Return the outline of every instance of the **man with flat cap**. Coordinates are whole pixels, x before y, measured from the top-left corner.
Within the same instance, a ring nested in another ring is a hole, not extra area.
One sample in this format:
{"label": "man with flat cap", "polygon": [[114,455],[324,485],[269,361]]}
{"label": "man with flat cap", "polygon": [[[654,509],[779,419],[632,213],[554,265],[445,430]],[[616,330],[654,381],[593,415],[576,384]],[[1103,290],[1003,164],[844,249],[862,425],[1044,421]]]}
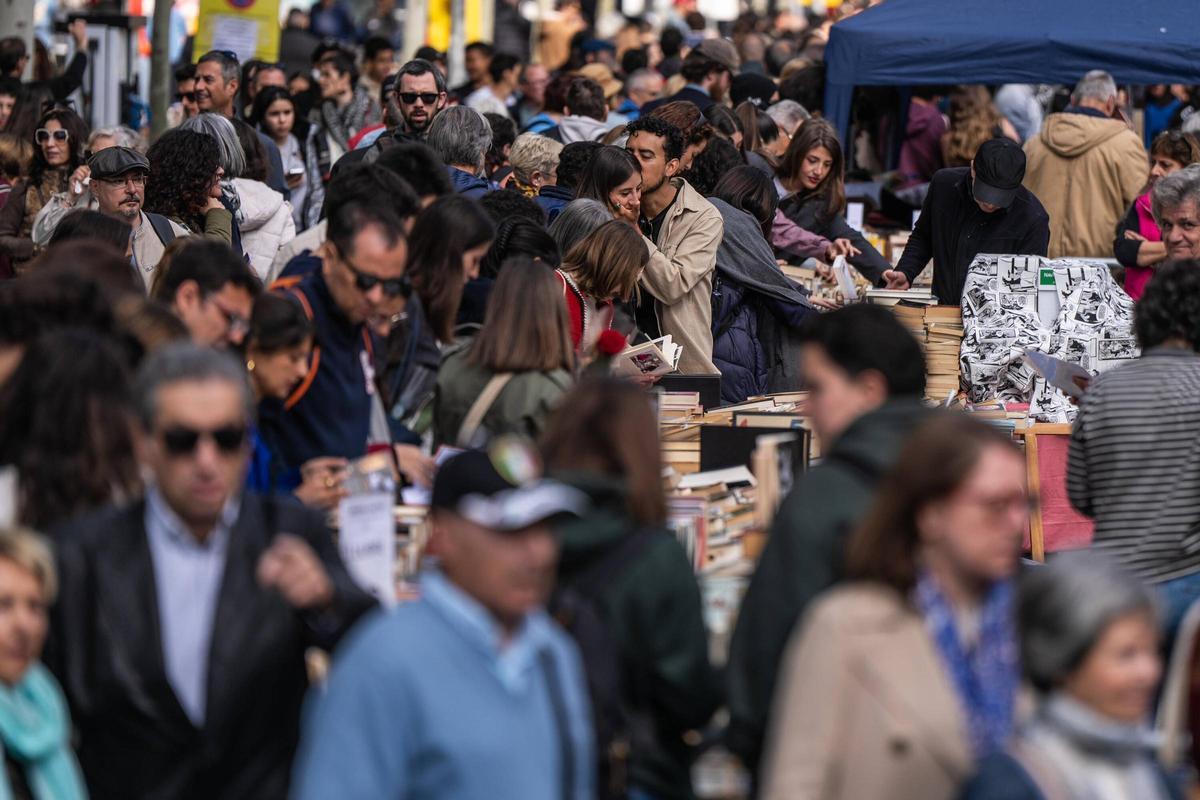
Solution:
{"label": "man with flat cap", "polygon": [[906,289],[932,257],[934,264],[933,291],[941,305],[959,305],[970,262],[980,253],[1047,256],[1049,241],[1049,217],[1038,198],[1022,185],[1026,164],[1024,152],[1018,144],[1006,138],[994,138],[981,145],[969,167],[941,169],[934,174],[919,217],[896,269],[882,273],[889,289]]}
{"label": "man with flat cap", "polygon": [[432,550],[439,562],[421,575],[421,599],[363,622],[337,654],[324,692],[313,699],[296,762],[291,795],[296,800],[324,800],[337,797],[442,800],[497,798],[528,800],[589,800],[595,797],[595,762],[583,668],[574,643],[542,609],[555,578],[558,545],[551,520],[580,513],[584,497],[567,486],[540,478],[537,457],[519,439],[494,439],[487,451],[467,451],[444,462],[436,476],[431,496]]}
{"label": "man with flat cap", "polygon": [[33,228],[33,240],[41,246],[47,245],[61,220],[71,210],[90,208],[132,225],[132,263],[148,292],[166,246],[177,237],[189,235],[185,229],[162,216],[143,210],[146,179],[150,170],[149,160],[141,153],[128,147],[115,146],[96,151],[88,160],[89,184],[78,191],[71,187],[65,192],[54,196],[39,213]]}

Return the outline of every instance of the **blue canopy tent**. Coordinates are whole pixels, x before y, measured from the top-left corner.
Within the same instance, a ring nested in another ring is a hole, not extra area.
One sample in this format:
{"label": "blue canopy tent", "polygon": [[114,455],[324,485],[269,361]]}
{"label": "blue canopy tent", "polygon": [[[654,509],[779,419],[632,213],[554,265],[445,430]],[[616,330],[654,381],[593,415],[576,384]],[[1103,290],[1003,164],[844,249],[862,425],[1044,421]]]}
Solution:
{"label": "blue canopy tent", "polygon": [[1200,84],[1200,28],[1194,3],[1166,0],[982,0],[890,0],[833,26],[825,54],[827,68],[825,114],[847,143],[854,86],[862,85],[914,86],[919,85],[1035,83],[1075,84],[1088,70],[1105,69],[1120,83],[1136,84],[1173,83]]}

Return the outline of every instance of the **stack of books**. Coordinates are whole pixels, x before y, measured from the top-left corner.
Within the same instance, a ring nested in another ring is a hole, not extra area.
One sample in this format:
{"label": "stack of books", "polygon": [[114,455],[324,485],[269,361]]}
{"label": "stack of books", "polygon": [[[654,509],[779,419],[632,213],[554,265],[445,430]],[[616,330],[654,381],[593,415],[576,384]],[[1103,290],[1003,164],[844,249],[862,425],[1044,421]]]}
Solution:
{"label": "stack of books", "polygon": [[925,309],[925,343],[927,378],[927,399],[942,404],[951,395],[957,396],[960,390],[960,365],[959,358],[964,332],[960,308],[956,306],[932,306]]}
{"label": "stack of books", "polygon": [[865,292],[865,298],[867,302],[878,305],[893,306],[903,302],[911,306],[932,306],[937,304],[937,299],[929,287],[914,287],[907,290],[897,290],[870,288]]}
{"label": "stack of books", "polygon": [[926,306],[921,304],[911,302],[906,299],[891,306],[893,312],[904,328],[919,342],[924,346],[926,339],[925,318]]}

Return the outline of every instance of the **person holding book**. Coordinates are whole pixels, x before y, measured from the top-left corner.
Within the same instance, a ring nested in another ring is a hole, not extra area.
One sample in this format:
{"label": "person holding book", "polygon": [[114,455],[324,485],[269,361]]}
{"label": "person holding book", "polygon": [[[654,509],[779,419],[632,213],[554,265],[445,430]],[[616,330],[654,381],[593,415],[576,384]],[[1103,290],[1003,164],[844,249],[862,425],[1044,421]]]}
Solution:
{"label": "person holding book", "polygon": [[[710,661],[699,588],[693,566],[680,542],[666,527],[668,511],[661,478],[663,461],[654,410],[643,391],[627,381],[607,377],[587,380],[571,391],[553,416],[542,442],[542,452],[550,474],[585,494],[591,502],[589,510],[556,526],[562,546],[557,583],[591,597],[618,652],[619,667],[627,677],[619,691],[628,724],[615,726],[630,745],[629,757],[615,764],[608,753],[600,753],[600,774],[611,780],[616,769],[624,773],[629,797],[650,797],[662,800],[689,800],[693,795],[690,767],[697,754],[693,732],[705,726],[721,702],[721,683]],[[588,670],[602,669],[600,664],[585,664]]]}
{"label": "person holding book", "polygon": [[[835,130],[826,120],[814,119],[805,123],[791,142],[777,171],[780,182],[789,193],[781,202],[779,209],[786,218],[801,228],[826,240],[826,257],[844,255],[849,263],[873,284],[882,285],[884,272],[892,266],[860,233],[849,226],[845,219],[844,161],[842,147]],[[784,240],[776,240],[777,247]]]}
{"label": "person holding book", "polygon": [[642,237],[634,228],[620,220],[613,220],[606,223],[578,244],[567,254],[556,274],[560,282],[570,321],[571,339],[577,351],[589,348],[604,328],[611,327],[615,302],[627,303],[633,299],[641,274],[649,260],[649,254]]}
{"label": "person holding book", "polygon": [[726,744],[754,772],[759,763],[779,667],[790,632],[817,595],[844,579],[844,550],[847,537],[866,512],[887,469],[894,463],[902,443],[927,413],[920,402],[925,389],[925,367],[921,347],[887,308],[870,305],[855,305],[812,318],[801,332],[803,369],[809,393],[809,411],[824,457],[820,464],[799,476],[779,507],[764,550],[743,601],[731,644],[728,668],[730,721]]}
{"label": "person holding book", "polygon": [[933,262],[933,293],[942,305],[958,305],[971,263],[979,253],[1046,256],[1050,237],[1049,218],[1039,199],[1021,183],[1025,176],[1026,156],[1019,144],[1007,138],[993,138],[981,144],[969,166],[943,169],[934,174],[919,217],[896,268],[883,273],[889,289],[905,291],[932,258]]}
{"label": "person holding book", "polygon": [[626,148],[641,165],[643,182],[638,223],[651,254],[640,281],[645,290],[637,309],[637,326],[652,340],[668,333],[683,349],[679,370],[688,374],[719,374],[712,360],[712,283],[716,267],[716,256],[724,231],[722,217],[715,207],[680,176],[685,140],[682,130],[658,117],[644,116],[629,125]]}
{"label": "person holding book", "polygon": [[442,445],[474,446],[504,434],[520,434],[534,441],[542,433],[549,415],[572,385],[575,361],[566,306],[562,299],[561,282],[549,266],[522,256],[505,262],[492,292],[483,325],[473,342],[446,357],[438,373],[433,406],[433,437],[435,450]]}

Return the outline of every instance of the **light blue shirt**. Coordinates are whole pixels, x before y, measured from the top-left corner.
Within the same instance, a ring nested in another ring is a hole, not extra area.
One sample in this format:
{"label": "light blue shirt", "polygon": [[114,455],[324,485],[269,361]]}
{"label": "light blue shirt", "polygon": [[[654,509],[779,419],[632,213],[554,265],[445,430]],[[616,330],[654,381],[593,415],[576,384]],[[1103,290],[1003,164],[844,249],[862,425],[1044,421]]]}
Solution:
{"label": "light blue shirt", "polygon": [[197,541],[155,488],[147,489],[145,524],[155,579],[160,633],[167,679],[187,716],[198,728],[202,728],[205,720],[208,668],[214,621],[227,555],[231,529],[239,511],[239,499],[231,499],[227,504],[217,525],[204,543]]}
{"label": "light blue shirt", "polygon": [[[311,697],[293,781],[294,797],[300,800],[399,798],[405,800],[474,800],[493,797],[526,800],[563,800],[562,739],[554,710],[556,699],[563,709],[573,760],[570,798],[594,798],[594,765],[590,715],[582,667],[575,645],[543,611],[530,613],[508,641],[489,612],[435,569],[422,574],[421,600],[375,616],[358,627],[336,654],[326,690]],[[551,688],[545,661],[553,662],[557,688]]]}

